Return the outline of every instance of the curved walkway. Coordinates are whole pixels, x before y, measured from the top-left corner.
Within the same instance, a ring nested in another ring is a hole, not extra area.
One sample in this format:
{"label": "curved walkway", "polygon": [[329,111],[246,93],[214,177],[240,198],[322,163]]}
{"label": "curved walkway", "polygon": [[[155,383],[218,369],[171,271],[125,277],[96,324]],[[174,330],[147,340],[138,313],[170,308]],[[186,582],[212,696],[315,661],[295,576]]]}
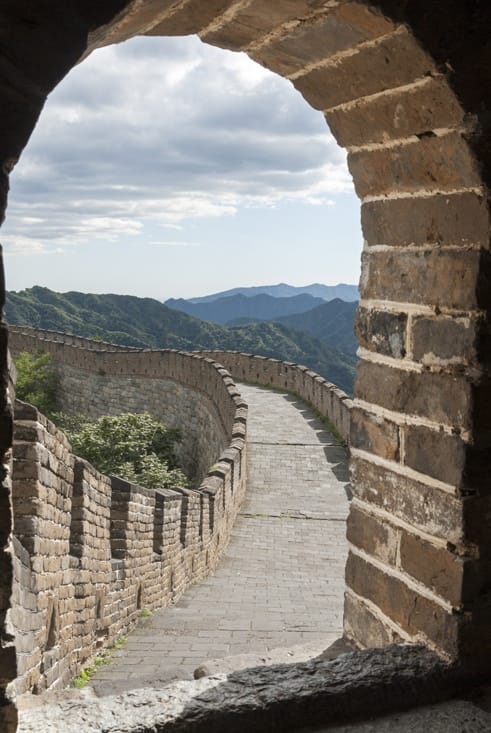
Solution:
{"label": "curved walkway", "polygon": [[239,388],[249,405],[248,430],[248,485],[247,496],[233,531],[231,540],[214,574],[187,591],[175,606],[155,612],[132,633],[123,649],[113,654],[114,662],[100,669],[92,683],[97,695],[111,694],[127,689],[162,683],[174,678],[190,678],[197,667],[208,660],[235,655],[256,654],[259,661],[295,661],[317,655],[341,635],[345,561],[346,557],[345,522],[348,509],[347,454],[304,402],[291,395],[242,384]]}

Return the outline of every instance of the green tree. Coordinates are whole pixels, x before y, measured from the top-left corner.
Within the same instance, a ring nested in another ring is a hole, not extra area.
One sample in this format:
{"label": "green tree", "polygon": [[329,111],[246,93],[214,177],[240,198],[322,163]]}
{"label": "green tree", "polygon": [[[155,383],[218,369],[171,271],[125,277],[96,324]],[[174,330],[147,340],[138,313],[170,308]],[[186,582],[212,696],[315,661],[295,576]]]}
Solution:
{"label": "green tree", "polygon": [[58,378],[51,365],[51,356],[46,353],[31,354],[27,352],[21,352],[14,359],[17,374],[16,385],[16,397],[35,406],[45,415],[49,416],[56,410],[57,402]]}
{"label": "green tree", "polygon": [[174,447],[181,438],[180,430],[170,429],[147,413],[124,413],[117,416],[104,416],[93,422],[87,422],[78,430],[66,430],[67,435],[76,454],[88,461],[103,473],[116,475],[149,488],[161,488],[186,485],[187,481],[183,472],[179,469]]}

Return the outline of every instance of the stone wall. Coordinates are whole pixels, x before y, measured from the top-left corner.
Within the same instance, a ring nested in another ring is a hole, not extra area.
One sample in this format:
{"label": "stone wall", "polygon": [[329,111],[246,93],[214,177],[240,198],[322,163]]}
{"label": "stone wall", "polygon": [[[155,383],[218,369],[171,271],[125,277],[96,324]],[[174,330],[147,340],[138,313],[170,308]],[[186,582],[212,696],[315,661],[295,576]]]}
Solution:
{"label": "stone wall", "polygon": [[288,391],[296,394],[311,405],[323,417],[327,419],[346,443],[350,441],[351,412],[353,405],[353,401],[345,392],[316,373],[304,366],[286,362],[271,358],[233,351],[223,351],[213,350],[196,352],[211,358],[220,363],[229,371],[235,380],[258,384]]}
{"label": "stone wall", "polygon": [[116,415],[125,412],[148,412],[169,426],[182,430],[182,441],[177,447],[177,454],[186,473],[193,483],[200,480],[226,446],[234,415],[227,391],[222,389],[222,379],[216,382],[215,373],[200,361],[175,351],[132,349],[67,335],[63,341],[63,335],[29,328],[10,327],[10,347],[13,354],[23,351],[32,353],[40,349],[51,355],[53,368],[59,377],[59,408],[70,414],[80,414],[95,418],[105,414]]}
{"label": "stone wall", "polygon": [[[177,599],[188,584],[202,578],[213,568],[226,542],[245,491],[246,407],[226,370],[210,360],[179,352],[103,351],[99,353],[55,340],[37,339],[32,331],[13,335],[12,344],[16,350],[50,350],[55,364],[68,368],[70,379],[75,379],[74,363],[79,363],[78,379],[91,386],[88,392],[79,391],[72,405],[83,404],[83,397],[97,387],[91,379],[108,380],[112,388],[96,392],[100,399],[113,399],[116,413],[116,388],[120,379],[120,406],[124,407],[130,384],[137,392],[138,372],[143,370],[144,398],[159,399],[158,387],[170,380],[176,388],[181,375],[186,391],[163,392],[167,400],[173,395],[189,401],[192,390],[199,390],[197,401],[209,401],[215,408],[208,420],[219,419],[219,425],[211,430],[211,443],[206,460],[207,465],[218,436],[225,438],[226,448],[213,455],[213,466],[196,489],[148,490],[118,478],[105,476],[73,454],[65,435],[33,407],[17,401],[13,450],[14,578],[9,624],[15,634],[17,657],[17,676],[13,690],[15,694],[64,687],[90,657],[132,628],[142,610],[165,606]],[[206,441],[206,428],[199,424],[202,440]]]}

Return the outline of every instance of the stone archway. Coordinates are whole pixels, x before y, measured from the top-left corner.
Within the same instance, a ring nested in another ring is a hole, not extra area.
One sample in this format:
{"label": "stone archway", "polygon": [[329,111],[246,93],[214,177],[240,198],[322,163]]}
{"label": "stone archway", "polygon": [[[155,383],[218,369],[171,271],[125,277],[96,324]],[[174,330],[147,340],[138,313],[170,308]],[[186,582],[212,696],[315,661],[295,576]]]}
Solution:
{"label": "stone archway", "polygon": [[[125,0],[40,2],[34,7],[26,0],[9,0],[2,6],[2,113],[0,205],[5,207],[8,175],[28,139],[47,94],[77,61],[96,47],[138,35],[180,35],[196,33],[206,42],[233,50],[244,50],[255,60],[291,80],[311,105],[322,110],[338,142],[348,149],[348,162],[361,203],[365,244],[357,329],[361,348],[352,431],[354,500],[347,529],[351,548],[346,577],[345,630],[361,646],[380,645],[395,639],[419,640],[449,656],[489,669],[491,653],[491,566],[489,470],[491,466],[491,427],[488,405],[491,396],[490,357],[491,261],[489,250],[489,216],[491,56],[491,7],[483,0],[457,0],[426,3],[416,0],[282,0],[268,5],[258,0]],[[15,651],[5,630],[0,660],[5,682],[15,676]],[[6,547],[10,526],[8,476],[1,496],[2,546]],[[9,552],[0,557],[5,582],[2,607],[7,608],[11,579]],[[8,454],[11,422],[4,402],[1,435],[3,453]],[[3,397],[6,391],[6,333],[2,330]]]}

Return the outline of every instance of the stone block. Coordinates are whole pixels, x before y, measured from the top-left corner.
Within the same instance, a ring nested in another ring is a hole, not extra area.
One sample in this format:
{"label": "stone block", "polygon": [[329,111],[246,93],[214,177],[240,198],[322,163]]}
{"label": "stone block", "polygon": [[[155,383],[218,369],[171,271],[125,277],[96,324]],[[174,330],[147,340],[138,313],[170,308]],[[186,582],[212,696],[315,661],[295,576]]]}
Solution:
{"label": "stone block", "polygon": [[347,524],[347,540],[358,548],[390,565],[395,566],[397,557],[398,540],[400,531],[386,521],[376,517],[362,510],[359,506],[351,503]]}
{"label": "stone block", "polygon": [[389,94],[367,98],[350,105],[343,106],[330,110],[326,114],[326,120],[339,145],[344,147],[361,146],[371,143],[380,143],[397,139],[401,140],[412,136],[425,134],[432,130],[462,125],[463,119],[463,111],[444,77],[428,77],[424,82],[416,86],[402,90],[395,90]]}
{"label": "stone block", "polygon": [[404,461],[406,465],[421,473],[431,476],[443,482],[459,487],[463,485],[463,474],[466,457],[466,445],[458,435],[446,433],[442,431],[433,430],[424,426],[408,426],[404,428],[405,437],[404,441],[405,449]]}
{"label": "stone block", "polygon": [[369,350],[398,359],[406,357],[406,333],[408,317],[406,313],[396,313],[359,307],[357,311],[355,323],[355,333],[361,346]]}
{"label": "stone block", "polygon": [[441,606],[418,593],[414,588],[408,586],[399,578],[386,573],[360,557],[350,552],[346,568],[346,583],[356,594],[374,603],[384,614],[390,618],[404,631],[415,639],[424,635],[441,650],[455,657],[458,649],[459,616],[450,613]]}
{"label": "stone block", "polygon": [[399,427],[385,418],[369,413],[358,408],[354,408],[351,412],[351,420],[350,443],[353,448],[358,448],[375,454],[389,460],[399,461]]}
{"label": "stone block", "polygon": [[365,6],[355,3],[347,3],[332,9],[328,9],[325,15],[314,17],[311,22],[305,22],[278,40],[274,40],[250,55],[266,67],[282,75],[287,75],[300,70],[311,63],[328,58],[340,51],[351,48],[361,42],[390,33],[394,28],[393,24],[382,15]]}
{"label": "stone block", "polygon": [[378,363],[361,361],[357,369],[357,378],[355,388],[355,396],[365,401],[406,415],[417,416],[458,428],[469,428],[471,424],[472,394],[472,385],[463,377],[440,373],[410,371]]}
{"label": "stone block", "polygon": [[[311,13],[324,5],[323,0],[278,0],[273,4],[266,4],[261,0],[254,0],[234,14],[232,19],[227,23],[200,36],[206,42],[220,47],[232,50],[241,50],[287,21],[299,19]],[[201,0],[197,0],[198,5]]]}
{"label": "stone block", "polygon": [[475,250],[457,249],[446,250],[436,249],[423,251],[397,250],[371,252],[366,250],[362,259],[362,275],[360,283],[361,298],[393,301],[401,303],[417,303],[439,308],[450,308],[464,310],[479,307],[477,287],[481,265],[481,253]]}
{"label": "stone block", "polygon": [[360,198],[386,195],[395,191],[416,192],[433,189],[450,190],[481,185],[481,178],[476,160],[460,134],[452,132],[442,136],[428,136],[400,145],[355,152],[348,154],[348,166],[353,177],[356,192]]}
{"label": "stone block", "polygon": [[[353,494],[362,501],[380,508],[420,530],[457,545],[463,541],[465,531],[462,502],[454,496],[384,467],[379,466],[357,456],[352,456],[351,463],[352,485]],[[469,523],[475,518],[469,506]]]}
{"label": "stone block", "polygon": [[412,355],[414,359],[425,364],[446,363],[459,363],[468,364],[476,361],[476,321],[474,317],[456,318],[441,316],[430,317],[426,315],[413,318],[412,327]]}
{"label": "stone block", "polygon": [[345,594],[344,607],[344,633],[349,639],[353,639],[356,643],[361,645],[365,648],[371,648],[384,647],[392,643],[396,643],[402,641],[401,637],[368,607],[363,601],[348,590]]}
{"label": "stone block", "polygon": [[368,245],[406,246],[410,244],[475,245],[489,246],[489,215],[484,197],[474,192],[458,192],[460,193],[437,194],[421,197],[412,197],[366,202],[361,206],[361,220],[364,238]]}
{"label": "stone block", "polygon": [[[191,0],[187,2],[181,3],[181,7],[173,0],[166,0],[166,4],[170,9],[173,5],[175,9],[169,16],[146,31],[144,35],[157,36],[180,36],[196,34],[208,25],[229,8],[237,0],[209,0],[206,4],[199,0]],[[149,8],[148,14],[150,19],[155,18],[156,13],[155,9]],[[161,0],[157,0],[159,12],[166,8]],[[141,10],[137,16],[141,16]]]}
{"label": "stone block", "polygon": [[456,607],[463,603],[463,588],[464,560],[445,548],[437,547],[417,536],[403,530],[401,535],[400,550],[400,563],[403,570]]}
{"label": "stone block", "polygon": [[410,83],[428,74],[433,68],[433,62],[422,50],[414,39],[407,32],[400,32],[383,39],[379,44],[362,48],[356,52],[327,65],[313,70],[295,80],[294,84],[310,105],[316,109],[323,110],[369,95],[381,92]]}

